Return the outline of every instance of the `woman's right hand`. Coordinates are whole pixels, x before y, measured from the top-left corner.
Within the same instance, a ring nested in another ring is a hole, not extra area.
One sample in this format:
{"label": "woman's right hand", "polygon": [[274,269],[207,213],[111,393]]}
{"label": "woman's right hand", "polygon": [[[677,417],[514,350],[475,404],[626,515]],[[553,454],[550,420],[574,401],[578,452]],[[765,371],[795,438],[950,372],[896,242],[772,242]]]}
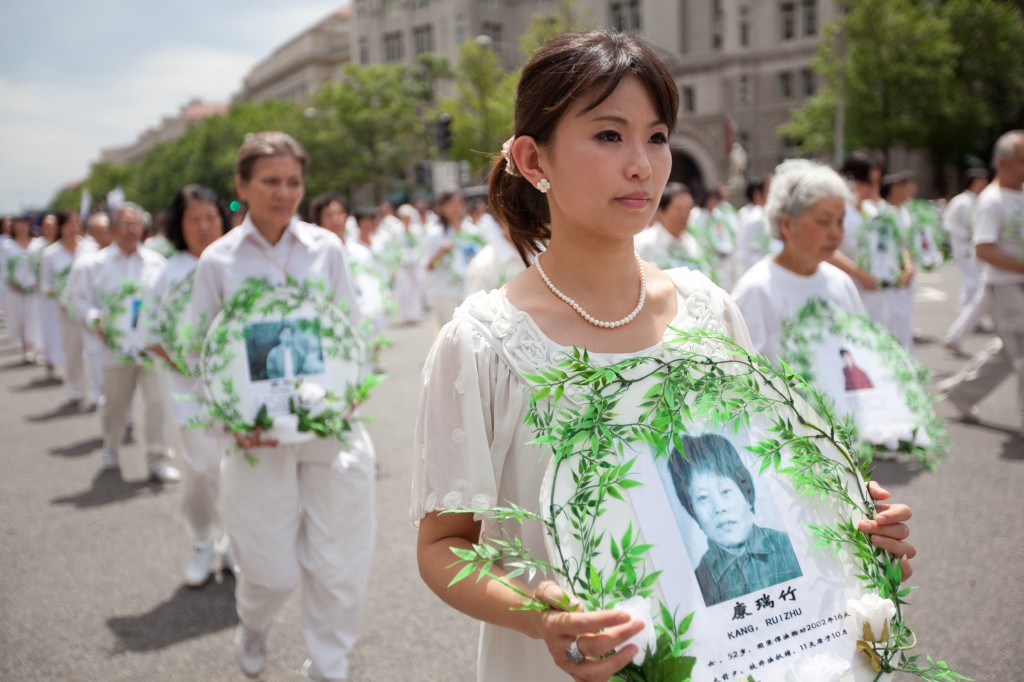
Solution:
{"label": "woman's right hand", "polygon": [[261,447],[278,447],[278,440],[271,438],[262,439],[262,428],[257,426],[253,431],[247,434],[238,432],[232,433],[237,444],[242,448],[246,450]]}
{"label": "woman's right hand", "polygon": [[[582,611],[578,600],[565,592],[553,581],[543,581],[534,592],[535,598],[552,606],[552,610],[542,612],[540,618],[540,636],[545,642],[556,665],[579,682],[607,682],[611,676],[626,666],[639,651],[634,643],[624,647],[618,652],[613,651],[644,628],[644,622],[633,620],[624,611],[610,610],[590,612]],[[574,641],[585,660],[575,664],[568,658],[567,653]]]}

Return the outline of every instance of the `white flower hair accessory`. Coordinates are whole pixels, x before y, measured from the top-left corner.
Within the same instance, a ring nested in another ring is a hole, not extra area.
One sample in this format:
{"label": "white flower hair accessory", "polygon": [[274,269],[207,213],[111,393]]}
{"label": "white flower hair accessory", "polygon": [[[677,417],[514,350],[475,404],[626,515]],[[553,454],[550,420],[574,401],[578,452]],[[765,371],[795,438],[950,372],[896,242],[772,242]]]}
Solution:
{"label": "white flower hair accessory", "polygon": [[504,142],[501,148],[501,155],[504,159],[506,163],[504,170],[505,172],[514,177],[521,176],[515,165],[514,159],[511,154],[511,148],[515,140],[515,136],[514,135]]}

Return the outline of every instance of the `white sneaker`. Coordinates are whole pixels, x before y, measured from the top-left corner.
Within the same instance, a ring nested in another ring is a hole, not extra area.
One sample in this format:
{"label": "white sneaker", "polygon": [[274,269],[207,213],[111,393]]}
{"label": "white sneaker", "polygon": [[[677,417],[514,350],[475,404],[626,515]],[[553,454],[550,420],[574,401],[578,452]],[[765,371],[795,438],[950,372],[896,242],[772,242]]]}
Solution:
{"label": "white sneaker", "polygon": [[181,474],[176,468],[168,464],[160,464],[150,470],[150,480],[160,483],[175,483],[181,481]]}
{"label": "white sneaker", "polygon": [[239,623],[234,642],[236,657],[243,673],[250,677],[257,677],[263,671],[266,662],[267,646],[267,634],[250,630],[243,625]]}
{"label": "white sneaker", "polygon": [[200,587],[208,581],[212,573],[218,569],[218,550],[213,542],[195,544],[193,556],[185,571],[184,584],[189,587]]}
{"label": "white sneaker", "polygon": [[120,469],[119,458],[118,454],[107,451],[103,451],[102,455],[103,467],[103,471],[114,471]]}

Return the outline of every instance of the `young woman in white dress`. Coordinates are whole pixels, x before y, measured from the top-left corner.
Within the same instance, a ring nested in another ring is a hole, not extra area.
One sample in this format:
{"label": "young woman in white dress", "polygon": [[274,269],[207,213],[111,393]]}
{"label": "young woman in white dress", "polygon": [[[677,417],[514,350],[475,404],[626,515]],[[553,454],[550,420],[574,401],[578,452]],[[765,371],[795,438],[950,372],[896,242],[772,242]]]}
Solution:
{"label": "young woman in white dress", "polygon": [[35,362],[39,344],[39,332],[36,299],[38,288],[38,275],[33,260],[38,257],[42,238],[33,238],[31,223],[28,217],[18,216],[13,219],[12,238],[4,241],[2,259],[3,271],[0,275],[3,279],[3,285],[7,290],[7,308],[4,312],[8,334],[17,349],[22,352],[26,363]]}
{"label": "young woman in white dress", "polygon": [[[508,524],[501,528],[468,514],[440,514],[445,509],[477,509],[513,503],[539,514],[539,488],[551,453],[530,443],[535,434],[523,421],[530,402],[529,384],[522,376],[555,361],[571,346],[586,347],[593,362],[610,362],[622,356],[659,354],[667,339],[667,326],[722,331],[746,346],[749,342],[741,317],[729,297],[700,274],[685,269],[665,273],[635,257],[633,238],[650,223],[671,168],[669,138],[677,119],[678,95],[673,78],[652,50],[632,35],[596,31],[560,36],[539,49],[523,69],[518,88],[513,138],[491,172],[489,203],[498,218],[507,222],[518,250],[535,263],[500,290],[470,296],[439,335],[425,365],[416,435],[411,516],[419,524],[418,558],[421,577],[445,602],[482,622],[477,679],[492,682],[606,681],[638,652],[634,644],[612,652],[644,626],[621,611],[578,612],[517,610],[523,598],[494,580],[465,580],[448,587],[454,575],[452,547],[466,548],[502,530],[519,538],[535,558],[547,558],[541,524]],[[896,504],[864,529],[879,532],[875,541],[902,556],[914,552],[904,541],[909,510]],[[564,595],[554,582],[518,582],[522,590],[554,606]]]}
{"label": "young woman in white dress", "polygon": [[192,398],[201,392],[199,378],[183,375],[171,354],[177,350],[164,348],[165,340],[157,327],[159,319],[173,327],[178,327],[183,309],[179,297],[191,297],[187,279],[193,276],[199,257],[206,248],[227,231],[230,217],[213,190],[199,185],[187,185],[176,193],[166,214],[163,236],[173,252],[157,276],[150,293],[147,311],[150,342],[149,350],[169,363],[163,368],[172,396],[171,411],[177,438],[175,449],[179,453],[182,476],[182,508],[193,542],[193,554],[183,577],[188,587],[201,587],[222,564],[233,570],[233,560],[227,554],[227,541],[219,509],[220,467],[224,444],[216,433],[188,427],[189,420],[202,415],[197,403]]}
{"label": "young woman in white dress", "polygon": [[58,305],[56,299],[46,291],[46,285],[42,272],[43,253],[56,242],[58,234],[58,219],[56,214],[48,213],[43,216],[40,222],[40,236],[33,243],[32,259],[40,271],[39,286],[35,299],[36,311],[39,327],[41,356],[40,361],[45,367],[47,379],[56,379],[56,367],[62,365],[64,361],[58,317]]}

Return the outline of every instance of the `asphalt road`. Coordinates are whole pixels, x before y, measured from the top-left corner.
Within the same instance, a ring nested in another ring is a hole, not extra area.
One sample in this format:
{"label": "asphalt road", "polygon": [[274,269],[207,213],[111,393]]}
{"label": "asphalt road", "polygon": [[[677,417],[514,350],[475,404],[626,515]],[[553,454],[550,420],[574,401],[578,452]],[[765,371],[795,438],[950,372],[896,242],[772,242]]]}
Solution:
{"label": "asphalt road", "polygon": [[[0,568],[0,681],[211,681],[244,680],[233,659],[232,638],[236,623],[232,578],[194,591],[181,586],[181,574],[190,554],[177,487],[147,483],[143,453],[138,444],[122,451],[123,475],[101,474],[98,416],[62,410],[63,392],[58,384],[45,382],[41,368],[22,365],[10,344],[0,343]],[[1024,443],[1019,436],[1013,382],[1008,381],[982,405],[983,425],[949,422],[954,455],[933,474],[901,461],[878,463],[874,477],[914,508],[913,539],[920,551],[915,561],[909,621],[919,637],[918,652],[942,658],[979,681],[1023,680],[1020,639],[1024,624]],[[378,544],[362,637],[354,653],[351,679],[357,682],[423,681],[468,682],[475,680],[476,624],[443,605],[419,580],[414,560],[415,532],[407,517],[412,435],[421,366],[431,340],[427,323],[417,327],[394,327],[389,333],[395,341],[381,360],[390,374],[366,408],[376,421],[368,426],[378,449]],[[955,314],[958,274],[951,267],[919,277],[914,321],[922,336],[917,355],[941,380],[962,364],[936,342]],[[289,600],[272,633],[267,670],[261,678],[267,682],[296,680],[304,657],[296,595]],[[978,350],[990,337],[971,336],[965,345]],[[953,416],[950,406],[939,404],[940,414]]]}

